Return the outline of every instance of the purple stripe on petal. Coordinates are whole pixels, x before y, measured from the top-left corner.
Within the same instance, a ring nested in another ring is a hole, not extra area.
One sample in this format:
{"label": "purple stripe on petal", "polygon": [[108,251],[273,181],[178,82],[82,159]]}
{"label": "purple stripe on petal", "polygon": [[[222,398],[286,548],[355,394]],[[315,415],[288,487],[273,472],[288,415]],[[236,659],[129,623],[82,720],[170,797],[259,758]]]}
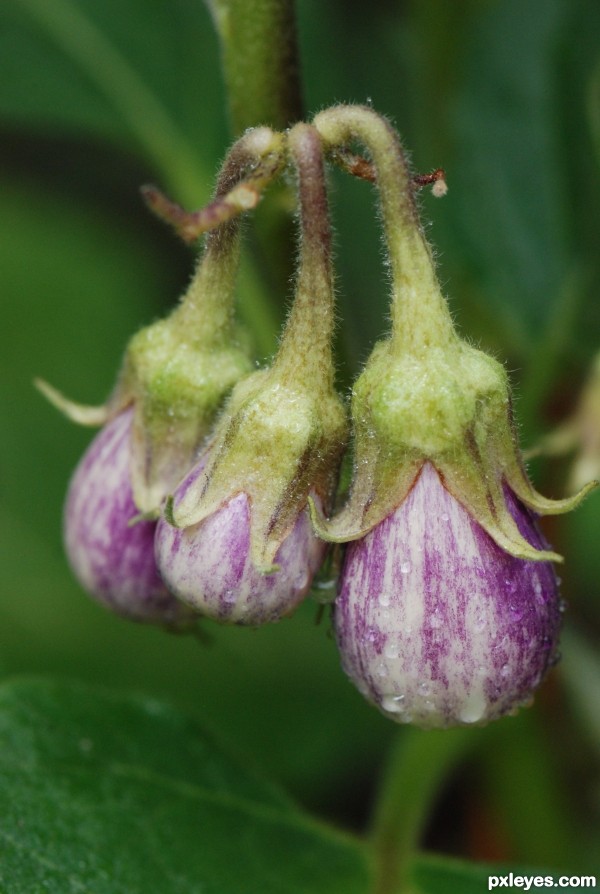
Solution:
{"label": "purple stripe on petal", "polygon": [[[551,564],[517,559],[502,550],[443,486],[435,469],[427,463],[410,493],[399,508],[361,540],[349,543],[340,582],[335,615],[337,637],[345,670],[363,694],[394,720],[432,727],[485,722],[509,712],[529,699],[550,665],[557,646],[560,618],[557,581]],[[546,547],[531,515],[510,493],[506,501],[523,535],[533,546]]]}
{"label": "purple stripe on petal", "polygon": [[179,622],[190,613],[171,595],[160,578],[154,558],[155,522],[141,521],[129,527],[129,521],[137,514],[130,483],[129,468],[132,410],[126,410],[107,424],[92,442],[80,462],[70,483],[64,514],[64,535],[66,551],[73,571],[84,588],[98,600],[118,613],[135,620],[167,624]]}
{"label": "purple stripe on petal", "polygon": [[[162,519],[158,525],[155,544],[157,561],[165,582],[178,597],[202,614],[224,623],[255,625],[277,620],[293,611],[309,589],[314,574],[322,562],[326,545],[314,535],[307,511],[301,512],[292,530],[282,543],[273,562],[280,570],[265,574],[254,566],[250,554],[250,520],[251,507],[246,493],[237,493],[218,510],[198,524],[184,529],[176,529]],[[174,501],[187,489],[189,483],[186,479],[181,485]],[[189,476],[197,476],[197,466]]]}

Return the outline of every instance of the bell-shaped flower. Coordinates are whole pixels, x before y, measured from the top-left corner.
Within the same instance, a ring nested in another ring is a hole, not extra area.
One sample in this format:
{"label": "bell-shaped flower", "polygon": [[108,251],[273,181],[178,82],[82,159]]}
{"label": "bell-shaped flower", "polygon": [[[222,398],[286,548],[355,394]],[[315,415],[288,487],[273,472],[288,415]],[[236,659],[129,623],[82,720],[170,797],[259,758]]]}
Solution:
{"label": "bell-shaped flower", "polygon": [[[430,727],[485,722],[508,713],[527,701],[556,659],[561,614],[557,582],[552,563],[518,559],[498,545],[466,509],[447,490],[433,464],[425,463],[403,503],[364,537],[348,544],[336,608],[336,632],[345,670],[364,695],[394,720]],[[543,551],[546,547],[531,513],[506,489],[506,505],[519,530],[532,548]]]}
{"label": "bell-shaped flower", "polygon": [[298,176],[301,228],[301,255],[295,298],[273,366],[243,379],[234,389],[205,454],[176,491],[156,532],[156,555],[161,574],[172,592],[199,612],[222,622],[255,625],[278,619],[292,612],[309,588],[313,576],[322,561],[326,545],[313,533],[307,509],[309,496],[324,508],[329,506],[346,437],[346,418],[342,402],[334,390],[331,340],[333,325],[333,289],[329,226],[321,144],[318,134],[308,125],[296,125],[288,135],[289,154]]}
{"label": "bell-shaped flower", "polygon": [[550,562],[561,558],[546,547],[535,528],[534,515],[568,511],[581,497],[552,502],[535,491],[524,469],[512,418],[508,377],[499,362],[458,338],[436,278],[431,253],[421,230],[401,145],[388,123],[367,107],[338,107],[319,114],[314,122],[329,149],[360,139],[368,146],[375,167],[392,276],[391,336],[378,343],[352,390],[355,466],[348,502],[337,516],[328,521],[313,507],[315,526],[322,537],[339,542],[353,541],[347,550],[335,611],[337,633],[344,664],[355,684],[393,719],[411,718],[426,727],[480,721],[506,713],[532,693],[554,653],[558,627],[558,593]]}

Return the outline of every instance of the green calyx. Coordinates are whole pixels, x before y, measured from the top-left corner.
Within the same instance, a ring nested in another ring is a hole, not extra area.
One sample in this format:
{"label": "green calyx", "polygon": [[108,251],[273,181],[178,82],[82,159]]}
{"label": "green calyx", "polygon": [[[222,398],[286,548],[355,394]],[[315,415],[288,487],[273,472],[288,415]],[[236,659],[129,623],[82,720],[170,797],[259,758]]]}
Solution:
{"label": "green calyx", "polygon": [[274,558],[282,542],[307,504],[309,495],[317,499],[319,505],[328,506],[336,484],[338,467],[346,436],[346,419],[341,400],[314,382],[307,387],[287,381],[273,368],[255,373],[236,386],[216,429],[203,473],[172,510],[172,522],[179,527],[188,527],[198,523],[217,510],[235,494],[245,492],[251,505],[251,548],[254,564],[264,572],[271,570]]}
{"label": "green calyx", "polygon": [[131,477],[136,504],[142,513],[158,509],[164,497],[192,464],[195,456],[211,429],[217,414],[229,392],[238,380],[249,373],[252,365],[247,350],[233,339],[221,345],[206,344],[200,339],[184,339],[169,319],[144,329],[134,337],[128,349],[123,379],[130,382],[134,405]]}
{"label": "green calyx", "polygon": [[369,149],[375,169],[393,283],[391,302],[392,333],[388,339],[378,343],[353,389],[352,414],[354,427],[355,467],[349,498],[339,515],[328,521],[315,505],[310,506],[316,532],[326,540],[342,542],[362,537],[397,508],[406,497],[424,463],[433,463],[447,489],[504,550],[519,558],[542,561],[563,561],[556,553],[535,549],[522,537],[508,507],[504,490],[506,486],[527,506],[539,514],[562,513],[574,508],[590,487],[571,499],[555,501],[546,499],[533,489],[524,469],[512,419],[509,384],[505,369],[489,356],[460,340],[453,326],[449,311],[436,279],[432,257],[422,231],[414,203],[412,185],[398,138],[388,123],[369,108],[341,106],[319,114],[314,123],[331,150],[359,139]]}
{"label": "green calyx", "polygon": [[343,541],[360,538],[402,504],[424,463],[429,462],[439,471],[445,486],[504,550],[522,559],[561,561],[557,553],[536,550],[523,538],[507,506],[504,486],[509,487],[523,503],[539,514],[563,513],[575,507],[587,491],[562,502],[545,499],[532,488],[522,464],[511,417],[508,380],[504,368],[489,356],[460,341],[444,351],[432,349],[420,357],[407,351],[398,355],[394,341],[380,342],[355,386],[351,410],[355,425],[355,475],[349,500],[340,514],[329,522],[312,511],[319,534],[328,540]]}
{"label": "green calyx", "polygon": [[288,134],[288,152],[298,176],[301,225],[301,257],[294,301],[273,366],[247,377],[235,387],[216,428],[204,471],[173,508],[170,520],[179,528],[195,525],[224,505],[235,493],[246,492],[251,506],[251,555],[256,566],[265,572],[272,570],[277,550],[311,497],[328,509],[336,484],[339,464],[348,434],[345,409],[334,388],[331,343],[333,327],[333,282],[328,215],[321,142],[314,128],[301,123]]}

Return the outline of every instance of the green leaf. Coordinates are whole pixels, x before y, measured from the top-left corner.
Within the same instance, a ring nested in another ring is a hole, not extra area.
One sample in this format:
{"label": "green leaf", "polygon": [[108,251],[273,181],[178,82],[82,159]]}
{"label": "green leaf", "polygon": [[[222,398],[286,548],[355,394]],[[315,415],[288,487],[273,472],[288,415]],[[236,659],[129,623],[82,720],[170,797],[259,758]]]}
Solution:
{"label": "green leaf", "polygon": [[574,708],[595,749],[600,750],[600,656],[590,641],[577,629],[571,626],[563,632],[562,641],[564,660],[561,665],[561,673],[570,694]]}
{"label": "green leaf", "polygon": [[0,6],[0,114],[6,121],[47,133],[93,133],[139,151],[151,162],[183,202],[205,201],[212,181],[212,168],[206,169],[205,159],[221,152],[226,142],[216,38],[205,4],[156,0],[149,4],[140,0],[107,0],[101,4],[90,0],[9,0]]}
{"label": "green leaf", "polygon": [[[501,348],[524,367],[530,345],[544,338],[548,319],[551,328],[554,303],[561,301],[581,266],[596,265],[595,256],[585,249],[596,230],[589,210],[594,207],[594,178],[585,108],[598,38],[599,4],[585,0],[507,0],[501,3],[472,3],[463,28],[449,44],[456,54],[451,72],[452,93],[444,86],[436,97],[438,115],[429,114],[428,123],[432,129],[439,126],[448,148],[438,163],[446,166],[450,191],[446,207],[435,214],[444,225],[444,241],[451,250],[450,263],[463,280],[466,272],[477,293],[469,297],[468,311],[485,320],[492,345],[501,332]],[[569,339],[578,324],[575,313],[562,330],[561,350],[574,349]]]}
{"label": "green leaf", "polygon": [[565,181],[556,126],[556,82],[553,76],[557,46],[568,10],[563,0],[537,0],[524,4],[516,0],[485,6],[475,21],[466,52],[464,85],[458,106],[458,140],[463,159],[455,181],[457,220],[478,264],[487,292],[508,305],[509,310],[529,331],[544,320],[548,305],[567,275],[565,216]]}
{"label": "green leaf", "polygon": [[89,892],[95,894],[242,894],[359,894],[367,889],[367,868],[360,846],[350,838],[312,820],[275,789],[228,756],[198,724],[161,703],[141,698],[124,698],[74,685],[21,681],[0,688],[0,880],[4,894]]}

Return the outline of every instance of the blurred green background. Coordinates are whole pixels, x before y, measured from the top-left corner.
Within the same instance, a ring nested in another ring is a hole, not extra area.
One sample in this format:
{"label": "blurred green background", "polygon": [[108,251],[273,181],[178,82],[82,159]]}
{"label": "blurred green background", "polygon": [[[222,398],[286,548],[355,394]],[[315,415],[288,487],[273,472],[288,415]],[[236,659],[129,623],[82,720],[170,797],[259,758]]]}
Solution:
{"label": "blurred green background", "polygon": [[[190,208],[207,202],[218,163],[231,141],[217,40],[208,11],[200,0],[2,0],[0,7],[0,267],[2,278],[0,409],[0,672],[56,675],[149,693],[194,711],[310,808],[354,828],[363,828],[391,739],[440,735],[401,731],[368,706],[343,676],[327,620],[316,626],[316,604],[309,600],[292,620],[255,631],[209,627],[210,644],[123,622],[94,604],[73,581],[61,548],[61,510],[68,479],[91,434],[60,417],[31,386],[39,375],[78,401],[100,403],[110,391],[129,335],[170,308],[190,277],[194,256],[144,210],[137,188],[153,181]],[[351,0],[299,0],[297,12],[307,114],[337,102],[369,102],[396,122],[418,172],[444,166],[450,190],[444,201],[421,197],[441,276],[462,333],[506,362],[512,374],[523,438],[529,444],[569,412],[600,341],[600,4],[595,0],[389,0],[368,4]],[[600,866],[600,760],[600,496],[592,496],[579,512],[549,524],[548,535],[567,558],[562,583],[570,605],[561,666],[554,670],[531,711],[472,734],[473,747],[431,805],[425,838],[427,845],[472,858],[513,860],[582,871]],[[338,273],[340,386],[346,389],[386,325],[386,280],[371,188],[335,173],[332,179]],[[290,295],[263,257],[250,256],[240,284],[240,305],[254,330],[259,360],[266,360]],[[566,465],[539,461],[531,470],[541,490],[559,496]],[[257,282],[265,315],[259,318]]]}

